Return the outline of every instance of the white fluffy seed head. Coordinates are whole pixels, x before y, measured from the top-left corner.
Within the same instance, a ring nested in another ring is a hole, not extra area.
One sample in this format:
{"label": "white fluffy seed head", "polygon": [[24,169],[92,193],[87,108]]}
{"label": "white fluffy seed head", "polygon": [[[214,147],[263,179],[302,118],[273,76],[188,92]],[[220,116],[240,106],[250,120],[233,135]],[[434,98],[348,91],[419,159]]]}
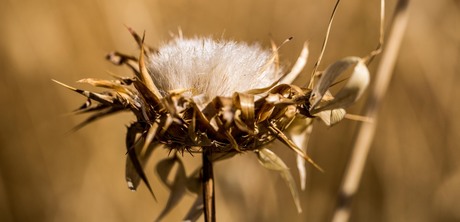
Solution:
{"label": "white fluffy seed head", "polygon": [[155,84],[164,96],[168,91],[180,89],[189,89],[195,92],[194,94],[201,94],[210,100],[216,96],[230,96],[235,92],[242,92],[250,89],[266,87],[270,85],[280,77],[282,71],[276,68],[273,59],[273,53],[269,50],[264,50],[258,45],[249,45],[245,43],[238,43],[234,41],[216,41],[210,38],[193,38],[189,39],[181,38],[175,38],[158,49],[158,52],[150,56],[148,67]]}

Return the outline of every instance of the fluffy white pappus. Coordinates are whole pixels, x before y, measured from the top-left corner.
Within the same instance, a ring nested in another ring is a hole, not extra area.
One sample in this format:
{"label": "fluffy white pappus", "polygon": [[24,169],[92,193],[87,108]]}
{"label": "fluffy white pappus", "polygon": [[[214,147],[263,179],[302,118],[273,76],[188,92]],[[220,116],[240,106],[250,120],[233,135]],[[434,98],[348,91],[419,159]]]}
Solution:
{"label": "fluffy white pappus", "polygon": [[204,95],[207,99],[211,99],[217,96],[230,96],[235,92],[242,92],[250,89],[268,87],[282,75],[282,70],[276,68],[273,59],[273,52],[269,50],[265,50],[256,44],[250,45],[233,41],[215,40],[211,38],[193,38],[189,39],[181,38],[175,38],[159,48],[157,53],[151,55],[148,64],[148,68],[155,84],[164,96],[168,91],[180,89],[189,89],[193,91],[195,95]]}

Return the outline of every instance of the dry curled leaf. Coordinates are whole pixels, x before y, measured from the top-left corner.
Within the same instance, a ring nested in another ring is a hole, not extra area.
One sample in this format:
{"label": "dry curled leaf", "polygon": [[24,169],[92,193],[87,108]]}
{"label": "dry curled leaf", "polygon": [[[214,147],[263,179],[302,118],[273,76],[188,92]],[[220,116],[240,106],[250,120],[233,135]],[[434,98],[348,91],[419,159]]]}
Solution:
{"label": "dry curled leaf", "polygon": [[298,213],[303,212],[300,204],[300,199],[297,187],[290,171],[286,164],[274,153],[271,150],[264,148],[257,150],[256,152],[259,161],[265,168],[279,172],[281,176],[288,186],[296,206]]}
{"label": "dry curled leaf", "polygon": [[[356,57],[346,57],[328,66],[322,75],[317,84],[313,89],[310,99],[310,105],[311,103],[310,111],[313,115],[321,111],[347,107],[357,100],[361,96],[368,85],[370,80],[369,72],[362,58]],[[339,90],[332,100],[324,102],[322,105],[321,102],[325,94],[333,84],[338,77],[351,67],[353,68],[352,74],[343,88]]]}
{"label": "dry curled leaf", "polygon": [[279,84],[292,84],[297,77],[306,65],[309,53],[308,47],[308,43],[306,42],[305,42],[302,49],[301,53],[296,62],[289,73],[282,77],[281,82],[280,80]]}
{"label": "dry curled leaf", "polygon": [[[313,123],[312,119],[307,118],[305,119],[300,119],[294,122],[291,127],[287,129],[288,134],[292,140],[303,152],[307,153],[308,142],[313,129]],[[297,167],[299,174],[301,186],[301,190],[305,190],[306,186],[307,175],[306,168],[306,163],[305,159],[301,155],[297,154],[296,159]]]}
{"label": "dry curled leaf", "polygon": [[[128,131],[127,133],[125,143],[126,141],[126,146],[129,159],[131,162],[134,169],[143,182],[145,183],[149,191],[156,201],[156,198],[151,187],[149,182],[146,176],[142,165],[139,159],[139,157],[136,153],[136,151],[135,147],[137,142],[136,139],[136,134],[140,133],[142,128],[141,128],[140,124],[135,123],[128,127]],[[128,183],[133,182],[135,181],[130,181],[129,182],[130,178],[126,178],[129,186],[130,184]]]}

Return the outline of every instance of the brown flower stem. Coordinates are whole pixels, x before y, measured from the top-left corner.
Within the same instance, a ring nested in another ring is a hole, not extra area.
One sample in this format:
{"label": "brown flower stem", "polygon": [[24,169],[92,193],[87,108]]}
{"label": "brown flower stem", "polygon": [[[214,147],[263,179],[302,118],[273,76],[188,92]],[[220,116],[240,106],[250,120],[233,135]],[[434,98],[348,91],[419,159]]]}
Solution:
{"label": "brown flower stem", "polygon": [[384,97],[391,79],[397,56],[406,26],[408,18],[408,4],[409,0],[399,0],[394,13],[387,45],[384,50],[376,75],[375,81],[375,85],[371,92],[364,112],[366,117],[373,119],[375,123],[363,122],[361,125],[356,139],[348,166],[343,179],[338,198],[337,203],[332,220],[334,222],[345,222],[349,220],[351,212],[351,206],[352,200],[358,189],[361,178],[363,172],[370,147],[376,131],[376,125],[377,113]]}
{"label": "brown flower stem", "polygon": [[202,163],[203,161],[203,173],[202,178],[203,190],[203,194],[204,212],[205,222],[215,222],[216,220],[215,205],[214,182],[213,169],[213,165],[211,157],[212,156],[211,149],[207,148],[203,148]]}

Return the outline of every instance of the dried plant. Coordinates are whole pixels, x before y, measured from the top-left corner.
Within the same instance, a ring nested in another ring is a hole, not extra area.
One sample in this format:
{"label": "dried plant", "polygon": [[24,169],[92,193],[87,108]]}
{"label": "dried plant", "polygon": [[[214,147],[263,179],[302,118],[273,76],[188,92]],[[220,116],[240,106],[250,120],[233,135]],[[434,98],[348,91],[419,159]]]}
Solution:
{"label": "dried plant", "polygon": [[[278,171],[289,187],[298,212],[302,211],[296,184],[288,167],[267,145],[278,139],[296,154],[302,189],[304,189],[306,177],[305,161],[321,171],[323,170],[306,154],[306,143],[311,132],[313,119],[318,118],[330,127],[346,117],[346,108],[360,98],[367,87],[370,79],[367,64],[380,50],[380,46],[367,57],[346,57],[330,65],[323,71],[317,71],[326,46],[327,38],[338,3],[338,0],[331,17],[324,45],[308,84],[302,87],[292,84],[305,66],[309,50],[305,43],[298,59],[289,72],[285,72],[279,65],[278,45],[272,43],[272,50],[264,50],[260,46],[208,38],[185,38],[180,34],[164,45],[154,49],[144,44],[144,37],[129,29],[140,48],[139,56],[135,57],[116,52],[110,53],[106,58],[115,64],[128,66],[135,74],[131,77],[114,76],[114,80],[84,79],[80,82],[107,89],[102,92],[93,92],[79,89],[57,82],[65,87],[88,98],[86,102],[76,113],[91,113],[90,117],[75,128],[81,127],[105,116],[123,111],[131,111],[137,120],[128,126],[126,137],[127,158],[126,163],[126,180],[130,189],[135,191],[142,180],[155,198],[144,170],[147,161],[155,149],[162,147],[170,150],[172,155],[156,164],[156,169],[160,179],[172,192],[163,211],[156,220],[161,220],[180,200],[188,190],[199,195],[184,220],[196,221],[204,211],[206,221],[215,221],[213,162],[245,152],[251,152],[256,154],[261,165],[268,169]],[[204,165],[188,176],[179,155],[201,153]],[[329,89],[339,82],[345,82],[337,93],[332,94]],[[349,74],[343,81],[336,80],[345,73]],[[169,174],[174,174],[173,181],[168,181]],[[179,170],[171,171],[177,165]]]}

